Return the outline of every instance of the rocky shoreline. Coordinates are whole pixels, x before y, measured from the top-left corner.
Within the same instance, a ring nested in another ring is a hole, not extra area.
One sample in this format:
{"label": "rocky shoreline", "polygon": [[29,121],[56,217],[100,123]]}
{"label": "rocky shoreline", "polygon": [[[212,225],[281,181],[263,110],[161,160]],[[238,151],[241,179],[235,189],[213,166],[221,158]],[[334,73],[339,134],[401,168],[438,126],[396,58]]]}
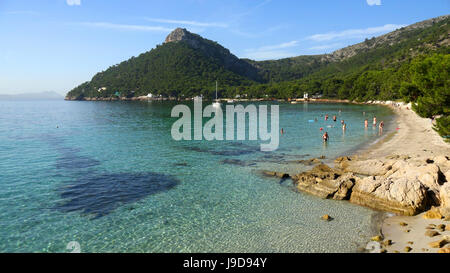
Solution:
{"label": "rocky shoreline", "polygon": [[[314,166],[311,170],[296,174],[290,174],[264,172],[268,175],[274,175],[282,178],[291,177],[295,186],[299,191],[308,193],[322,198],[340,200],[347,200],[351,203],[390,213],[397,216],[385,218],[377,225],[385,228],[385,221],[391,221],[397,217],[408,217],[419,214],[424,218],[443,222],[450,220],[450,145],[444,142],[431,128],[432,124],[430,120],[420,118],[411,109],[410,105],[400,104],[395,105],[391,102],[374,102],[392,107],[396,115],[396,132],[365,150],[360,151],[353,155],[335,158],[334,164],[325,165],[315,158],[310,160]],[[400,246],[401,238],[390,238],[380,242],[380,252],[386,252],[395,241]],[[444,237],[439,252],[449,251],[450,245],[450,240],[446,241]],[[379,236],[371,239],[377,241],[385,238],[381,227]],[[409,252],[414,248],[405,245],[404,251]],[[416,235],[417,242],[425,235]],[[415,241],[409,238],[410,242]]]}

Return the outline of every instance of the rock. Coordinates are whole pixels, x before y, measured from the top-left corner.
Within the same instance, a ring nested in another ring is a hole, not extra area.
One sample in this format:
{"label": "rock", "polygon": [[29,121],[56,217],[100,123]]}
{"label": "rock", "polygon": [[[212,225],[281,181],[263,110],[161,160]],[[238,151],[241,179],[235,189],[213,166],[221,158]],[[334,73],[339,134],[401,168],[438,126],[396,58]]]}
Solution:
{"label": "rock", "polygon": [[357,178],[350,173],[343,174],[339,171],[331,168],[324,164],[319,164],[309,171],[298,174],[293,177],[294,183],[299,190],[324,198],[330,198],[338,200],[349,199],[352,188]]}
{"label": "rock", "polygon": [[314,158],[310,159],[304,160],[299,160],[295,162],[308,166],[319,164],[323,163],[319,160],[320,159]]}
{"label": "rock", "polygon": [[412,241],[408,241],[407,244],[411,244],[411,245],[415,243]]}
{"label": "rock", "polygon": [[331,217],[327,214],[323,215],[321,218],[323,220],[330,221],[334,218]]}
{"label": "rock", "polygon": [[406,252],[409,252],[413,249],[411,247],[407,246],[404,248],[405,253]]}
{"label": "rock", "polygon": [[412,230],[408,229],[404,231],[406,232],[404,233],[408,233]]}
{"label": "rock", "polygon": [[407,226],[408,224],[404,222],[400,222],[399,225],[402,226]]}
{"label": "rock", "polygon": [[386,247],[392,245],[392,240],[386,240],[381,244]]}
{"label": "rock", "polygon": [[440,235],[440,233],[436,231],[430,230],[429,230],[425,232],[425,236],[432,237]]}
{"label": "rock", "polygon": [[446,182],[450,182],[450,170],[449,170],[445,172],[444,175]]}
{"label": "rock", "polygon": [[378,235],[373,237],[372,236],[371,241],[381,242],[383,240],[382,236]]}
{"label": "rock", "polygon": [[423,184],[428,192],[428,194],[432,199],[432,204],[439,205],[441,201],[439,200],[441,199],[439,195],[440,187],[439,183],[440,179],[440,169],[436,164],[418,165],[413,162],[406,162],[398,161],[393,164],[392,170],[386,173],[385,177],[395,181],[399,179],[416,180]]}
{"label": "rock", "polygon": [[448,243],[448,240],[445,238],[442,239],[437,241],[431,242],[428,244],[429,247],[434,248],[441,248]]}
{"label": "rock", "polygon": [[441,155],[442,156],[437,156],[433,158],[434,163],[438,164],[438,165],[443,167],[444,168],[450,168],[450,161],[448,157]]}
{"label": "rock", "polygon": [[353,160],[351,158],[346,156],[344,156],[336,158],[334,162],[335,162],[336,166],[342,169],[344,169],[349,166],[349,161]]}
{"label": "rock", "polygon": [[264,175],[269,176],[273,176],[281,178],[289,178],[290,176],[289,174],[281,172],[267,171],[262,171]]}
{"label": "rock", "polygon": [[424,214],[423,215],[422,217],[425,219],[442,219],[442,216],[440,212],[435,208],[433,208],[431,209]]}
{"label": "rock", "polygon": [[[440,198],[441,206],[442,210],[450,210],[450,182],[445,182],[440,188]],[[450,214],[448,215],[445,216],[450,216]]]}
{"label": "rock", "polygon": [[445,247],[447,248],[440,248],[438,251],[438,253],[450,253],[450,247]]}
{"label": "rock", "polygon": [[442,232],[444,232],[446,227],[444,224],[441,224],[437,226],[436,229]]}
{"label": "rock", "polygon": [[350,200],[350,202],[380,210],[388,211],[398,213],[405,215],[414,215],[424,210],[428,201],[425,187],[417,179],[413,180],[409,180],[405,178],[401,178],[394,180],[381,177],[370,176],[365,178],[357,180],[352,189]]}
{"label": "rock", "polygon": [[387,173],[392,167],[392,165],[377,159],[371,159],[369,160],[350,160],[352,161],[341,160],[338,165],[342,170],[349,172],[365,175],[383,175]]}

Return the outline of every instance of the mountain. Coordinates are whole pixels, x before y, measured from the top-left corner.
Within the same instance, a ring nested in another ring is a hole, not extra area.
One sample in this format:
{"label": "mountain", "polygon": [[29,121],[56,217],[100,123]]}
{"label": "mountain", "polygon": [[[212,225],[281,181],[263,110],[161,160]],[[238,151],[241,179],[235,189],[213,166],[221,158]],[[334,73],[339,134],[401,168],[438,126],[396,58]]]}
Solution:
{"label": "mountain", "polygon": [[9,94],[0,94],[0,100],[61,100],[64,98],[61,94],[51,91],[43,91],[45,92],[33,93],[29,93]]}
{"label": "mountain", "polygon": [[324,90],[323,85],[327,80],[341,84],[345,79],[366,70],[381,70],[395,67],[416,57],[433,53],[449,54],[449,14],[420,22],[339,50],[329,54],[301,56],[276,60],[258,61],[238,58],[218,43],[204,38],[181,28],[177,28],[167,36],[164,43],[151,50],[98,73],[88,82],[84,83],[67,93],[67,99],[82,99],[86,97],[136,96],[150,94],[184,98],[202,94],[208,97],[213,97],[215,82],[218,79],[220,96],[233,96],[240,93],[246,93],[250,96],[257,97],[269,94],[276,97],[280,97],[278,89],[290,86],[292,90],[282,96],[301,96],[304,92],[321,93],[327,96],[338,96],[337,90]]}
{"label": "mountain", "polygon": [[380,36],[367,39],[363,42],[337,50],[329,54],[300,56],[277,60],[263,61],[258,62],[254,61],[249,61],[259,69],[260,73],[265,81],[279,81],[294,80],[314,73],[320,71],[325,74],[330,74],[354,71],[366,65],[382,65],[402,61],[410,57],[416,56],[423,53],[436,52],[448,53],[448,46],[450,45],[449,32],[449,15],[445,15],[420,22],[404,27]]}
{"label": "mountain", "polygon": [[159,94],[170,96],[190,97],[202,94],[208,96],[213,94],[216,80],[220,82],[220,86],[235,86],[248,85],[260,80],[258,70],[247,62],[238,58],[227,49],[215,42],[205,39],[198,35],[189,32],[185,29],[177,28],[167,36],[164,44],[158,46],[150,51],[111,67],[104,71],[96,74],[91,81],[82,84],[68,93],[68,98],[79,99],[86,97],[108,97],[119,93],[123,96],[144,95],[148,93]]}

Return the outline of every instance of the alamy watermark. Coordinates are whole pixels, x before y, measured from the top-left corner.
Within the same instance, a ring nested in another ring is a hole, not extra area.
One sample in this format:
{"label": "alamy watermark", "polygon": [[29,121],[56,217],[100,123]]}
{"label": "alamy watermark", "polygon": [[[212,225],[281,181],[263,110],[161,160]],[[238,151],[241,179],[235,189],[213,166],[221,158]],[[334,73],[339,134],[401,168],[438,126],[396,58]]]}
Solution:
{"label": "alamy watermark", "polygon": [[[226,117],[225,134],[225,140],[245,140],[246,134],[246,114],[248,114],[248,140],[258,140],[258,132],[260,140],[269,142],[260,144],[261,151],[273,151],[277,149],[279,144],[279,105],[270,105],[270,132],[268,129],[268,105],[261,105],[257,106],[252,104],[246,106],[229,104],[225,106]],[[177,141],[182,140],[224,140],[224,133],[223,122],[224,114],[221,106],[216,104],[207,105],[203,111],[201,98],[194,98],[194,130],[192,139],[192,119],[190,107],[181,104],[174,106],[171,112],[171,117],[181,117],[173,123],[171,131],[172,138]],[[202,117],[213,117],[203,125]],[[235,115],[236,117],[236,139],[235,136]],[[214,112],[214,117],[211,116]]]}

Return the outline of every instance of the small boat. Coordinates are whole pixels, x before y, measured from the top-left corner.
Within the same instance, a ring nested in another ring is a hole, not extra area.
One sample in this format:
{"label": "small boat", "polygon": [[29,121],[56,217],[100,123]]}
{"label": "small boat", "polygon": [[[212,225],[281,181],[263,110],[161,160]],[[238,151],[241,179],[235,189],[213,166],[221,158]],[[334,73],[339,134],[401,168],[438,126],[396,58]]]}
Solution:
{"label": "small boat", "polygon": [[221,103],[219,101],[217,97],[217,80],[216,82],[216,98],[214,102],[213,101],[212,106],[216,108],[220,108],[221,107]]}
{"label": "small boat", "polygon": [[228,101],[227,99],[227,103],[234,103],[234,100],[233,99],[229,99]]}
{"label": "small boat", "polygon": [[292,101],[289,103],[293,104],[297,104],[297,101]]}

